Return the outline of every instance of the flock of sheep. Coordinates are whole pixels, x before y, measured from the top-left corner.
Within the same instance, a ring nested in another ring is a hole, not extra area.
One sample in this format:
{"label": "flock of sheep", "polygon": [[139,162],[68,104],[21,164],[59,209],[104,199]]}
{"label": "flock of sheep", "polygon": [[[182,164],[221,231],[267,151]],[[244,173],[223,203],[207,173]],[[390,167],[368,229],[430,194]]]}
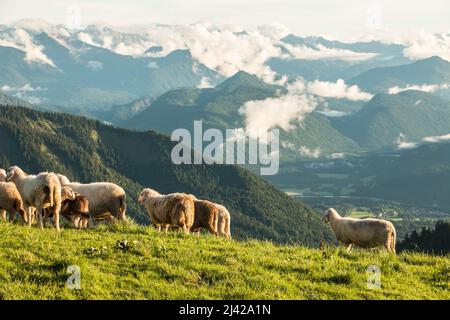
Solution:
{"label": "flock of sheep", "polygon": [[[18,212],[23,221],[31,226],[35,219],[42,229],[47,219],[52,218],[53,224],[58,231],[60,227],[59,218],[63,216],[73,223],[76,228],[86,228],[95,221],[124,219],[126,212],[126,193],[119,185],[107,182],[100,182],[85,184],[71,182],[67,177],[60,174],[45,172],[35,175],[29,175],[17,166],[13,166],[6,171],[0,168],[0,219],[7,221],[5,214],[9,213],[9,220],[13,221]],[[176,230],[199,233],[202,228],[213,234],[231,239],[230,227],[231,219],[230,214],[224,206],[205,200],[199,200],[193,194],[177,193],[163,195],[152,189],[143,189],[138,198],[138,202],[145,207],[154,226],[160,231]],[[386,220],[374,219],[357,219],[341,216],[331,208],[325,211],[324,222],[329,224],[337,239],[341,243],[350,251],[353,245],[364,248],[370,248],[384,246],[388,252],[395,254],[396,232],[392,223]]]}
{"label": "flock of sheep", "polygon": [[[50,217],[56,230],[60,230],[60,216],[63,216],[73,223],[76,228],[87,228],[89,224],[104,220],[111,221],[124,219],[126,212],[126,195],[124,190],[116,184],[107,182],[99,182],[84,184],[72,182],[64,175],[47,172],[43,172],[36,175],[29,175],[17,166],[13,166],[6,171],[0,168],[0,219],[6,221],[8,212],[10,221],[14,221],[16,213],[20,215],[23,221],[31,226],[35,219],[42,229]],[[151,189],[143,189],[137,201],[145,207],[155,227],[159,230],[179,230],[199,233],[201,229],[205,229],[213,234],[231,239],[230,227],[231,219],[230,214],[224,206],[205,200],[199,200],[194,195],[182,193],[175,193],[163,195]]]}

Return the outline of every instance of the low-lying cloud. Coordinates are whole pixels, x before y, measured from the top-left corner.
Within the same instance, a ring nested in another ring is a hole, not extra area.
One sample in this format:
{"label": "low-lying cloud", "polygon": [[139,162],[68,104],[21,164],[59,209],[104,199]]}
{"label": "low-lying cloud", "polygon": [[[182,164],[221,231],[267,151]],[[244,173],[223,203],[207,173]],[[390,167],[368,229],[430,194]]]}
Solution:
{"label": "low-lying cloud", "polygon": [[373,96],[371,94],[361,91],[358,85],[348,86],[343,79],[339,79],[335,82],[321,81],[317,80],[310,82],[306,85],[306,90],[310,93],[318,96],[327,98],[346,99],[353,101],[366,101],[370,100]]}
{"label": "low-lying cloud", "polygon": [[30,62],[36,62],[49,65],[53,67],[56,67],[52,60],[46,56],[43,51],[44,47],[33,42],[32,38],[28,32],[22,29],[17,29],[9,33],[3,33],[0,39],[0,46],[12,47],[22,51],[25,53],[25,61]]}
{"label": "low-lying cloud", "polygon": [[294,46],[290,44],[283,44],[283,47],[290,53],[290,57],[288,54],[282,57],[286,59],[290,59],[317,60],[333,60],[356,61],[364,61],[375,57],[378,55],[375,53],[363,52],[356,52],[349,50],[345,49],[329,48],[323,45],[319,44],[314,48],[302,45],[303,46]]}
{"label": "low-lying cloud", "polygon": [[303,146],[302,145],[299,149],[299,153],[302,157],[311,158],[319,158],[322,152],[321,152],[320,148],[315,148],[311,149],[307,147]]}
{"label": "low-lying cloud", "polygon": [[405,42],[406,46],[407,46],[404,50],[404,55],[409,58],[415,60],[428,58],[434,56],[439,56],[445,59],[450,61],[450,33],[428,33],[423,31],[414,34],[408,38]]}
{"label": "low-lying cloud", "polygon": [[389,94],[397,94],[404,91],[410,90],[414,90],[426,92],[431,93],[441,90],[449,89],[450,87],[450,83],[445,83],[447,84],[433,84],[413,85],[408,85],[404,87],[400,87],[396,86],[389,88],[388,91]]}
{"label": "low-lying cloud", "polygon": [[246,102],[239,111],[245,118],[245,128],[248,135],[252,138],[259,138],[264,137],[271,128],[277,127],[286,131],[293,130],[296,126],[295,122],[299,122],[303,121],[306,114],[312,112],[318,104],[312,96],[289,94],[278,97],[270,98],[262,100],[254,100]]}

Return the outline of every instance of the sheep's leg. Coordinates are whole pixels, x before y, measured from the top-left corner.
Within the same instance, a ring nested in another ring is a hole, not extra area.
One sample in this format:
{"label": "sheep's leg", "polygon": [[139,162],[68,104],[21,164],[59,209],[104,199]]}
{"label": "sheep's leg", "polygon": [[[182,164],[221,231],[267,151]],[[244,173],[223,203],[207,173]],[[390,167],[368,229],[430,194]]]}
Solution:
{"label": "sheep's leg", "polygon": [[9,211],[9,222],[12,223],[13,223],[15,219],[15,215],[16,213],[14,209],[13,209]]}
{"label": "sheep's leg", "polygon": [[213,226],[209,226],[208,229],[208,231],[212,234],[216,236],[218,236],[218,233]]}
{"label": "sheep's leg", "polygon": [[346,251],[349,253],[352,249],[352,244],[350,243],[351,244],[346,244]]}
{"label": "sheep's leg", "polygon": [[28,226],[30,227],[32,226],[33,218],[33,209],[32,207],[28,207],[27,212],[28,210]]}
{"label": "sheep's leg", "polygon": [[5,221],[3,222],[7,222],[6,213],[6,211],[4,210],[0,210],[0,220]]}
{"label": "sheep's leg", "polygon": [[41,228],[39,229],[44,229],[43,212],[43,207],[42,209],[40,205],[38,205],[36,209],[36,213],[39,227]]}
{"label": "sheep's leg", "polygon": [[60,232],[60,205],[56,204],[54,211],[53,218],[53,224],[57,231]]}

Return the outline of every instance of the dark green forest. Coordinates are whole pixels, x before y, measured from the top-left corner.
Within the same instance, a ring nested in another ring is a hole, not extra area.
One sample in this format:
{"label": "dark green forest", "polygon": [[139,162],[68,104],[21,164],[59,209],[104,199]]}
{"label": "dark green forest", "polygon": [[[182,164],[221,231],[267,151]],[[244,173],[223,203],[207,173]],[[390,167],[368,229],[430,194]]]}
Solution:
{"label": "dark green forest", "polygon": [[414,231],[407,235],[404,240],[397,245],[400,251],[408,250],[411,251],[420,251],[433,254],[446,254],[450,252],[450,222],[439,221],[433,229],[423,227],[420,232]]}

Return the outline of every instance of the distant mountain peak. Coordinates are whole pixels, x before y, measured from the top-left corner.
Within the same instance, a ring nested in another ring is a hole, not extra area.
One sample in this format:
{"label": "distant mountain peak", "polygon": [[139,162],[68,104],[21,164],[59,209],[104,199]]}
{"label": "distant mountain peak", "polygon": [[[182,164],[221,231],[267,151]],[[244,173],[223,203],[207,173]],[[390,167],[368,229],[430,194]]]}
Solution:
{"label": "distant mountain peak", "polygon": [[259,79],[256,75],[248,73],[244,71],[238,71],[238,72],[218,85],[219,88],[226,89],[230,89],[232,90],[238,87],[243,86],[250,86],[255,87],[268,86],[263,81]]}

